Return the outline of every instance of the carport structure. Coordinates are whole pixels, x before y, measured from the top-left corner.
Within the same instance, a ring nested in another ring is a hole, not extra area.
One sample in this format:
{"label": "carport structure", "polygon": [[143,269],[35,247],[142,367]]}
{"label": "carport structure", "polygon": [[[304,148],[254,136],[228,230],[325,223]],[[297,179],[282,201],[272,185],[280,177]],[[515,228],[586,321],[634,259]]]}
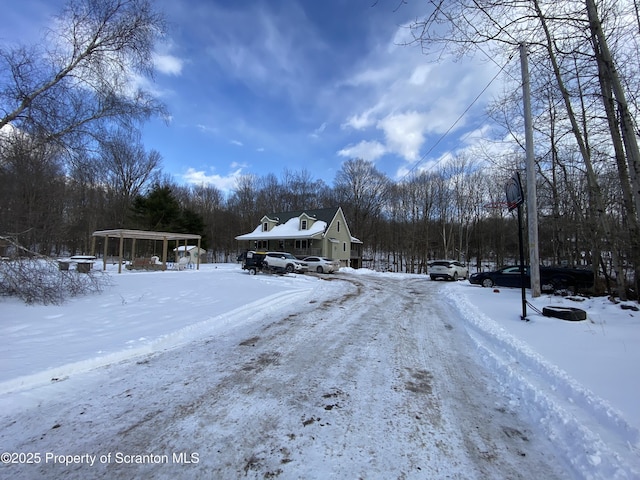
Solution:
{"label": "carport structure", "polygon": [[[125,240],[132,240],[131,252],[135,253],[136,239],[162,241],[162,270],[166,270],[169,241],[175,241],[178,246],[182,240],[186,248],[187,240],[197,240],[197,245],[199,249],[201,245],[201,235],[180,233],[150,231],[123,229],[113,229],[111,230],[102,230],[93,232],[92,237],[92,254],[95,254],[95,245],[97,237],[104,237],[103,271],[106,269],[108,246],[110,237],[119,239],[118,269],[118,273],[121,273],[124,259],[124,246]],[[196,264],[196,268],[199,269],[200,259],[198,255]]]}

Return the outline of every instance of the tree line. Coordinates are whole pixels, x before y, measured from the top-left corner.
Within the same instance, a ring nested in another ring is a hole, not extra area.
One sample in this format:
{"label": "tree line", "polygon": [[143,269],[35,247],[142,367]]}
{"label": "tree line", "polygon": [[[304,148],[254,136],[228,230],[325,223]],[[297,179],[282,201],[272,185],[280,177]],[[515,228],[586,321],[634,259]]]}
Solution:
{"label": "tree line", "polygon": [[239,249],[233,237],[252,230],[268,212],[342,206],[353,234],[365,243],[365,258],[373,267],[423,273],[429,260],[441,257],[462,259],[477,268],[513,262],[517,257],[517,232],[513,215],[497,204],[504,200],[504,182],[517,170],[525,173],[519,72],[513,59],[521,44],[526,43],[530,54],[531,78],[541,259],[547,264],[584,265],[596,270],[604,288],[636,296],[640,285],[640,165],[638,115],[640,18],[635,1],[454,0],[425,2],[425,16],[406,27],[412,42],[422,45],[425,54],[483,54],[500,65],[504,74],[504,93],[494,99],[487,112],[495,131],[489,139],[433,163],[415,164],[407,175],[392,179],[379,171],[373,163],[359,158],[345,161],[330,186],[304,170],[263,176],[241,175],[232,192],[223,192],[210,185],[178,185],[162,172],[161,152],[145,150],[138,131],[149,117],[166,114],[164,106],[134,82],[135,75],[151,75],[153,47],[165,32],[165,21],[148,0],[72,0],[66,5],[46,39],[36,46],[2,45],[0,53],[0,231],[31,250],[48,254],[88,251],[92,232],[103,228],[135,228],[200,233],[215,259],[231,260]]}
{"label": "tree line", "polygon": [[[2,183],[0,219],[4,235],[14,238],[32,251],[54,256],[71,253],[90,253],[92,232],[102,229],[125,228],[202,234],[205,248],[213,261],[233,261],[243,247],[234,239],[238,235],[252,231],[267,213],[341,206],[344,210],[352,235],[363,241],[365,267],[414,273],[426,273],[428,261],[440,258],[453,258],[468,262],[473,271],[516,262],[518,257],[518,237],[516,216],[506,210],[504,184],[512,172],[510,160],[502,167],[487,168],[486,162],[459,155],[433,170],[416,172],[400,180],[393,180],[378,170],[374,163],[360,159],[346,160],[330,186],[305,171],[284,171],[279,178],[274,173],[261,177],[249,174],[238,178],[235,189],[227,194],[213,185],[180,185],[164,176],[153,152],[144,155],[140,149],[130,149],[127,154],[94,158],[81,168],[66,173],[53,154],[42,155],[38,149],[30,149],[21,156],[3,156]],[[611,256],[606,253],[595,259],[591,248],[593,237],[584,219],[590,208],[588,196],[584,194],[585,174],[578,168],[564,168],[562,180],[555,184],[547,182],[548,171],[538,176],[540,247],[541,257],[546,264],[600,268],[601,273],[612,273]],[[601,178],[608,189],[610,220],[623,232],[624,225],[614,172]],[[612,239],[623,256],[627,250],[626,235],[621,234]],[[134,185],[127,172],[136,171]]]}

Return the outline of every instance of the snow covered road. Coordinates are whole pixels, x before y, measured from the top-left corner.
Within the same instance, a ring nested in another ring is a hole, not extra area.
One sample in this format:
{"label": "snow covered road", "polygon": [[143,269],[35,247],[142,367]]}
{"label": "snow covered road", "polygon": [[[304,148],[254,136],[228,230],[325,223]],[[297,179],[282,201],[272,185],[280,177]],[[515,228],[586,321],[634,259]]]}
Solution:
{"label": "snow covered road", "polygon": [[450,285],[420,277],[359,276],[337,275],[327,277],[326,287],[297,290],[294,296],[275,306],[269,303],[250,312],[240,307],[236,312],[239,327],[234,327],[233,311],[225,318],[226,327],[212,335],[174,348],[99,368],[38,389],[15,394],[23,403],[1,418],[0,440],[4,451],[38,455],[39,463],[2,465],[0,474],[4,478],[340,478],[478,478],[578,478],[542,432],[519,415],[491,372],[477,362],[476,346],[467,333],[466,324],[441,293]]}

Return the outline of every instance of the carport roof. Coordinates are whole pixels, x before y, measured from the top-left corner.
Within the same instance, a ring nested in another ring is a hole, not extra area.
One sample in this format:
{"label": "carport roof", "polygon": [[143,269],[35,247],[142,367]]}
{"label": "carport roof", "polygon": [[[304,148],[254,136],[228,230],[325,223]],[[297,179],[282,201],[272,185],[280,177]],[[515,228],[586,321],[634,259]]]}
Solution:
{"label": "carport roof", "polygon": [[149,231],[125,229],[112,229],[110,230],[101,230],[93,232],[94,237],[128,238],[134,239],[161,240],[178,240],[195,239],[200,240],[202,235],[192,234],[167,232]]}

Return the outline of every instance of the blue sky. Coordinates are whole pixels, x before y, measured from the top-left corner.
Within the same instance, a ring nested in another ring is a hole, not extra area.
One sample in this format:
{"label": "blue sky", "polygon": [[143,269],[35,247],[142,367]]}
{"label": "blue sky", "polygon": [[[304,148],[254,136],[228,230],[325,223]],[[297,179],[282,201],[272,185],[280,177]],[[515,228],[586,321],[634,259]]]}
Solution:
{"label": "blue sky", "polygon": [[[440,140],[496,74],[498,67],[485,59],[443,60],[435,64],[416,46],[400,46],[409,34],[404,25],[426,13],[426,2],[417,1],[402,5],[400,0],[245,0],[155,0],[169,22],[168,34],[156,52],[157,75],[147,86],[168,106],[170,121],[153,120],[145,127],[143,139],[146,148],[161,152],[164,170],[179,183],[209,183],[229,192],[239,174],[282,175],[285,170],[298,171],[304,169],[331,185],[344,160],[357,157],[369,160],[392,179],[401,178],[411,167],[428,168],[451,155],[470,148],[477,139],[490,134],[483,108],[492,98],[492,86],[445,137]],[[50,16],[60,10],[61,0],[23,0],[5,5],[0,23],[0,42],[10,38],[33,44]]]}

